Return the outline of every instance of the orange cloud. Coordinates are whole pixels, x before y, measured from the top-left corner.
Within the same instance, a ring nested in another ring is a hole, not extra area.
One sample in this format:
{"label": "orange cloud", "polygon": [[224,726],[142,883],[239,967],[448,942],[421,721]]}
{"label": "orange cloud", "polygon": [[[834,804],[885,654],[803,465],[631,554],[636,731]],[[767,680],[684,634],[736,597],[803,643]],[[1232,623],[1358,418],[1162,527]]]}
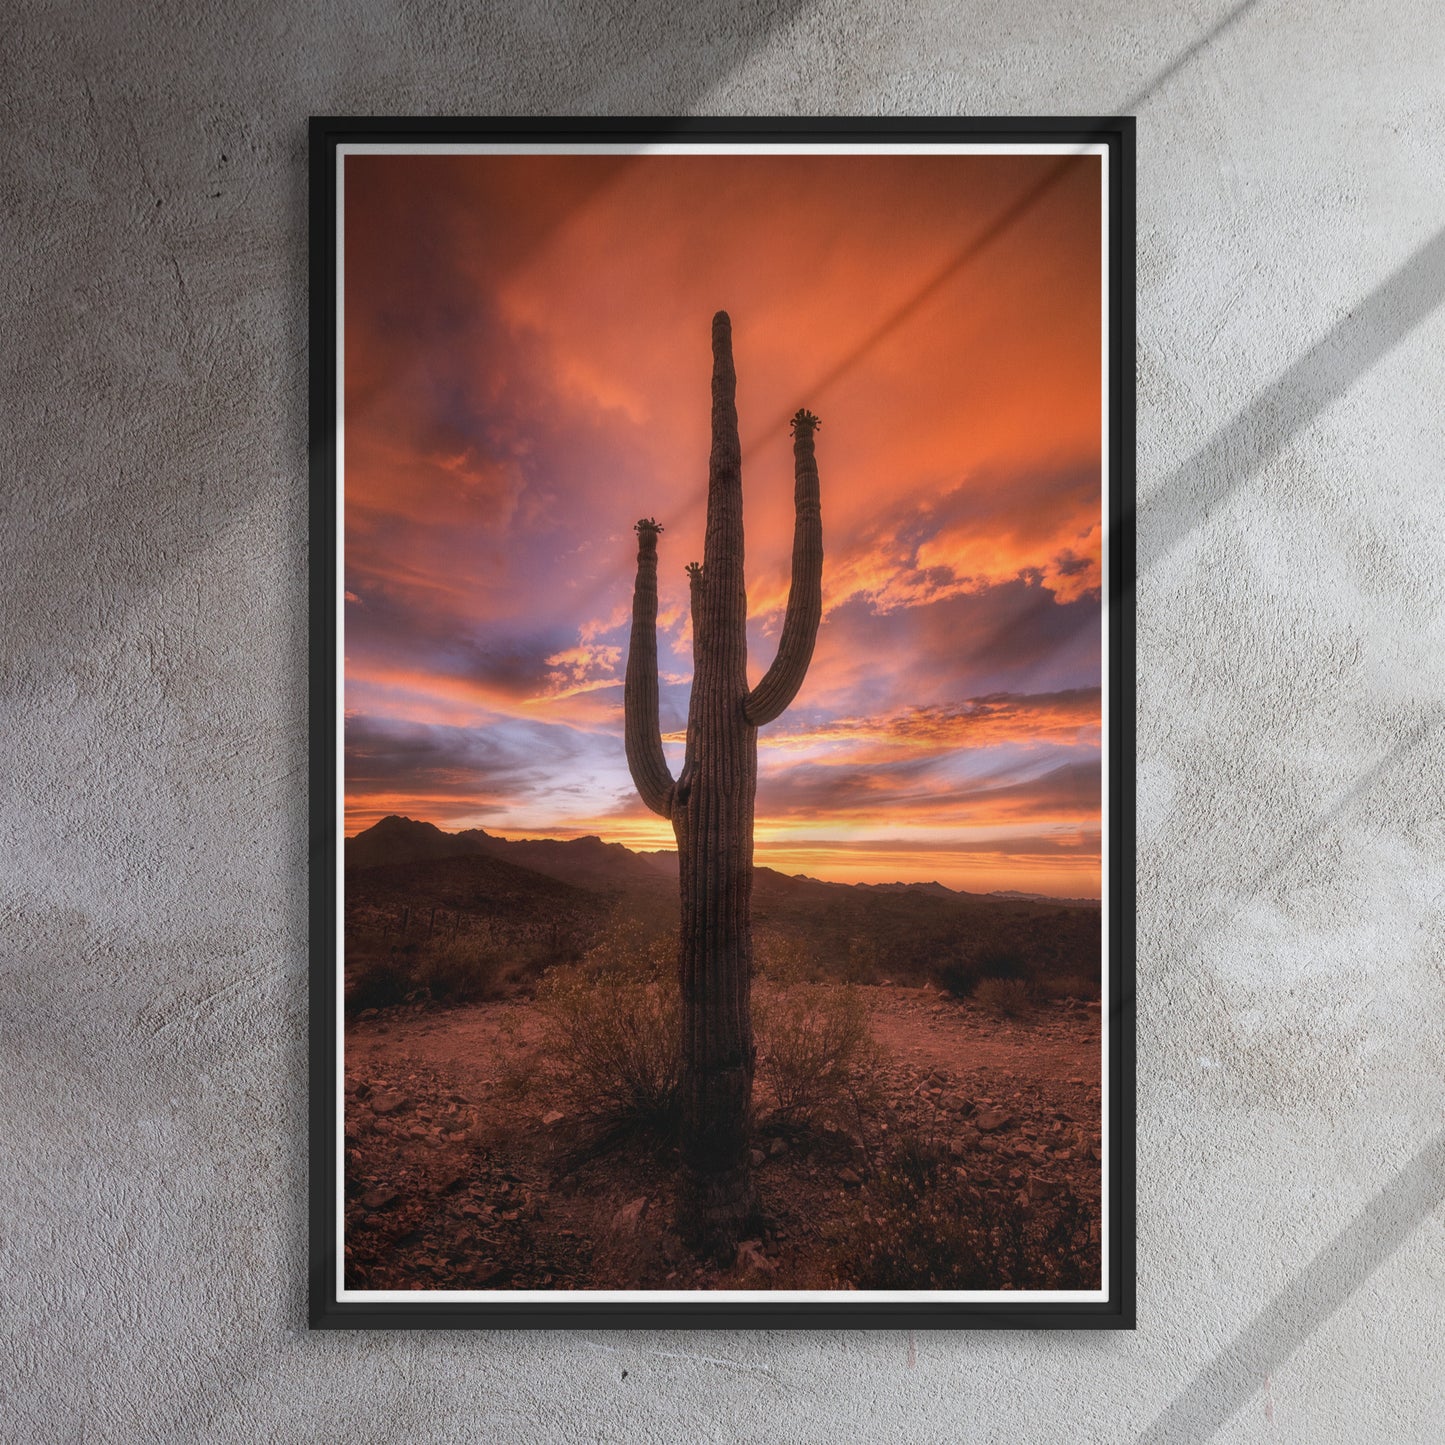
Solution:
{"label": "orange cloud", "polygon": [[[1082,157],[1019,223],[915,307],[912,300],[1056,160],[1051,157],[359,157],[347,161],[345,315],[347,704],[380,747],[383,730],[430,729],[429,742],[358,760],[347,791],[357,819],[398,806],[442,820],[542,817],[559,837],[570,827],[665,845],[670,831],[629,812],[619,724],[638,515],[664,522],[659,614],[662,727],[675,740],[685,716],[691,633],[684,564],[701,556],[708,438],[707,319],[722,305],[733,315],[743,435],[752,676],[767,665],[786,601],[793,520],[788,416],[802,403],[821,413],[826,616],[805,688],[780,727],[762,734],[759,843],[811,816],[880,839],[895,829],[981,818],[1051,817],[1062,828],[1099,814],[1094,798],[1009,794],[1052,766],[1085,766],[1098,755],[1101,353],[1098,159]],[[551,771],[480,757],[480,740],[520,729]],[[968,760],[983,758],[1002,782],[984,800]],[[834,849],[827,868],[862,868],[860,849]]]}

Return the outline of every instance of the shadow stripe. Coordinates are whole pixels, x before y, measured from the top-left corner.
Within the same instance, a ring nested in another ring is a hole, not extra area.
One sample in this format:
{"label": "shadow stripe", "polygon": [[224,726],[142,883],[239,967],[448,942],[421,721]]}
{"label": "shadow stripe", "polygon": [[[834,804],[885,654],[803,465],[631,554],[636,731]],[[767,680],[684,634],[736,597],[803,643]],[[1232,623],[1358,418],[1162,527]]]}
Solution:
{"label": "shadow stripe", "polygon": [[1174,472],[1138,512],[1138,571],[1141,575],[1165,559],[1187,535],[1203,526],[1243,483],[1278,456],[1286,444],[1436,309],[1445,297],[1445,230],[1439,231]]}
{"label": "shadow stripe", "polygon": [[1263,1387],[1264,1379],[1340,1308],[1379,1266],[1399,1249],[1419,1225],[1445,1198],[1445,1130],[1439,1131],[1341,1233],[1281,1290],[1247,1328],[1199,1371],[1191,1382],[1139,1436],[1140,1445],[1202,1445]]}

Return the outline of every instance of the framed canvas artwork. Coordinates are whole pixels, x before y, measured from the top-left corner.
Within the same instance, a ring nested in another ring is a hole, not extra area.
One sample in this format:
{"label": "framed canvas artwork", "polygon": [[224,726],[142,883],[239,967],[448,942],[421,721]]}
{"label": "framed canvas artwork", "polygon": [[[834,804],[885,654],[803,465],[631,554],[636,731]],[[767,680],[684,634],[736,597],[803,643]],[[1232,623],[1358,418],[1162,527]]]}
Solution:
{"label": "framed canvas artwork", "polygon": [[325,1327],[1127,1327],[1133,1324],[1133,131],[1132,120],[314,120],[311,133],[312,720],[311,1313]]}

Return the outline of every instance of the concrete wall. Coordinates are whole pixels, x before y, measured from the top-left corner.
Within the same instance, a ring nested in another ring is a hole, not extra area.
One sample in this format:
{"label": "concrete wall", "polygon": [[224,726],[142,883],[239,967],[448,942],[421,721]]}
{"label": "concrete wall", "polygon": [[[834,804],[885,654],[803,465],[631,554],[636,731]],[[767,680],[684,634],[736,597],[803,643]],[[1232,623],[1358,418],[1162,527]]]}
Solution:
{"label": "concrete wall", "polygon": [[[1444,18],[1435,0],[1077,0],[577,4],[239,3],[68,5],[21,0],[3,29],[5,500],[0,712],[5,785],[0,1167],[1,1433],[18,1441],[503,1440],[1433,1441],[1445,1438],[1445,983],[1441,967],[1445,381]],[[308,113],[1093,113],[1140,115],[1140,1328],[1132,1335],[309,1335],[303,1325],[305,854],[305,119]]]}

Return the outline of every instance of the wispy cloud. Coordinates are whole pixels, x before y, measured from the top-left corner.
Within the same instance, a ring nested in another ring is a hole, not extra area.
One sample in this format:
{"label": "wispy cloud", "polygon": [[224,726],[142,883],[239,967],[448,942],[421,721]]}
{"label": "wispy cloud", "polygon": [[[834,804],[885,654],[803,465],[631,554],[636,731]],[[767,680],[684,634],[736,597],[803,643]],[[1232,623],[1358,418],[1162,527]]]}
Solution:
{"label": "wispy cloud", "polygon": [[[346,572],[349,827],[394,809],[436,818],[667,841],[633,797],[621,753],[621,708],[638,515],[662,519],[659,636],[662,728],[678,755],[692,665],[685,563],[701,557],[708,426],[708,317],[721,304],[733,313],[744,436],[752,677],[771,659],[786,598],[793,517],[787,414],[805,402],[821,413],[826,609],[811,669],[792,711],[760,737],[759,849],[778,831],[846,822],[850,848],[816,841],[815,871],[857,872],[899,828],[950,830],[992,817],[1001,858],[1020,819],[1073,830],[1097,822],[1099,729],[1100,359],[1097,175],[1083,162],[1017,223],[1007,248],[994,248],[816,396],[809,392],[950,258],[958,240],[1025,191],[1048,158],[774,159],[369,158],[347,163]],[[1074,887],[1080,851],[1054,848]],[[952,867],[988,848],[954,846]]]}

